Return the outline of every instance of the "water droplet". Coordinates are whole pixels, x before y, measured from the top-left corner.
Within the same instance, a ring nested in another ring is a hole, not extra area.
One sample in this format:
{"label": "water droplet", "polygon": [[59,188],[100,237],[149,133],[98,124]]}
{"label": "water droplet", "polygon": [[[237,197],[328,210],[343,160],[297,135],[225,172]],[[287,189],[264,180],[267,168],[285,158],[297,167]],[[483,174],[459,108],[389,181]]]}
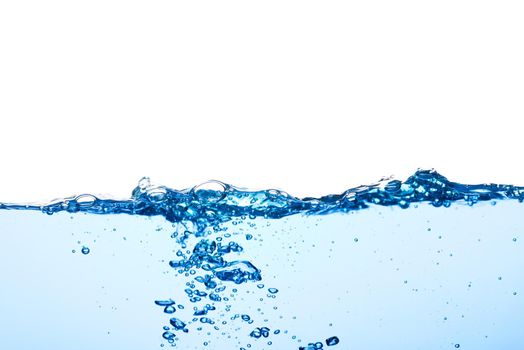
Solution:
{"label": "water droplet", "polygon": [[278,289],[274,288],[270,288],[268,289],[269,293],[274,294],[278,293]]}
{"label": "water droplet", "polygon": [[82,254],[86,255],[90,253],[90,249],[88,247],[84,246],[81,250]]}

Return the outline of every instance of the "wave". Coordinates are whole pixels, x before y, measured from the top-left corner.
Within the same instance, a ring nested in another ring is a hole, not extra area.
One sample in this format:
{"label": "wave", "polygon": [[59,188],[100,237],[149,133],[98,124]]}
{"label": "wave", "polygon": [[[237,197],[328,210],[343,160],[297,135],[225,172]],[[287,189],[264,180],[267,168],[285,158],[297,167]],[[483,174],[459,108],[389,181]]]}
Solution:
{"label": "wave", "polygon": [[207,226],[241,216],[272,218],[278,218],[299,213],[320,215],[336,212],[343,212],[364,209],[372,205],[409,207],[413,203],[428,202],[435,207],[450,206],[452,202],[463,201],[469,205],[484,201],[511,199],[522,202],[524,198],[524,187],[496,184],[463,184],[452,182],[434,170],[419,170],[404,181],[386,178],[370,185],[364,185],[349,189],[339,194],[333,194],[316,198],[312,197],[298,198],[280,190],[272,189],[257,191],[249,191],[218,181],[210,181],[188,189],[178,190],[151,184],[149,178],[142,178],[129,199],[121,200],[102,198],[87,194],[57,200],[44,204],[18,204],[0,203],[0,209],[23,210],[39,210],[48,214],[66,211],[71,213],[84,212],[99,214],[116,214],[121,213],[151,216],[160,215],[172,222],[192,221]]}

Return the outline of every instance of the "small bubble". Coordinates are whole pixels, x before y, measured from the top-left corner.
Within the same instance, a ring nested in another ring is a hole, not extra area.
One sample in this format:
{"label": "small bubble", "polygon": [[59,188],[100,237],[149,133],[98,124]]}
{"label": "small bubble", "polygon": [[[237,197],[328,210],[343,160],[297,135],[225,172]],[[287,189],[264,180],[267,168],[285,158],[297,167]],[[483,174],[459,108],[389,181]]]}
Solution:
{"label": "small bubble", "polygon": [[168,314],[172,314],[172,313],[176,312],[176,309],[172,306],[166,306],[164,309],[164,313]]}
{"label": "small bubble", "polygon": [[150,178],[148,177],[142,177],[139,181],[138,186],[142,191],[146,189],[151,186]]}
{"label": "small bubble", "polygon": [[512,242],[516,242],[517,240],[517,238],[515,236],[512,240],[514,241]]}
{"label": "small bubble", "polygon": [[274,294],[278,293],[278,289],[274,288],[270,288],[268,289],[269,293]]}
{"label": "small bubble", "polygon": [[517,292],[513,292],[513,295],[516,296],[517,294]]}
{"label": "small bubble", "polygon": [[459,345],[458,343],[453,346],[456,348],[460,348],[460,343]]}
{"label": "small bubble", "polygon": [[86,255],[90,253],[90,249],[88,247],[84,246],[81,250],[82,254]]}
{"label": "small bubble", "polygon": [[354,238],[354,242],[358,242],[360,240],[358,238]]}
{"label": "small bubble", "polygon": [[339,342],[339,338],[335,336],[334,336],[332,337],[331,337],[327,339],[326,338],[326,342],[327,346],[333,346],[338,344]]}

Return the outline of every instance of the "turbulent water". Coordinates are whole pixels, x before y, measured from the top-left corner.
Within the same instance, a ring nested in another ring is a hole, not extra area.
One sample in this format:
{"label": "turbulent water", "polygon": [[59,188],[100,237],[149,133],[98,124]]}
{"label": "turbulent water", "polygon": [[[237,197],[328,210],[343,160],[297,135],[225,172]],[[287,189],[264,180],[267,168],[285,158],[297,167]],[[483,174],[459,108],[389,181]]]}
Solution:
{"label": "turbulent water", "polygon": [[211,182],[182,191],[151,185],[147,177],[141,180],[129,200],[102,199],[87,194],[42,205],[0,204],[0,345],[6,349],[151,349],[165,348],[196,349],[356,349],[524,349],[524,283],[523,212],[524,188],[507,185],[467,185],[451,182],[434,171],[419,171],[404,181],[385,179],[373,185],[352,188],[339,195],[299,199],[279,190],[247,191],[219,182]]}

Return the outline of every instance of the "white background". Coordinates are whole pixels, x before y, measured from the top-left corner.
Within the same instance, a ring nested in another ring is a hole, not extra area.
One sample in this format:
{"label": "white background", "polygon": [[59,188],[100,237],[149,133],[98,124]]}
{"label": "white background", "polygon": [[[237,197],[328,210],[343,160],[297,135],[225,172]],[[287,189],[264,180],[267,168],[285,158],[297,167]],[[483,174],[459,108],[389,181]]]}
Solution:
{"label": "white background", "polygon": [[277,187],[299,196],[339,192],[351,186],[372,182],[385,175],[407,176],[419,168],[434,168],[455,181],[524,183],[521,151],[524,84],[524,7],[521,1],[188,1],[4,1],[0,2],[0,201],[39,201],[84,192],[126,197],[142,176],[148,175],[156,182],[182,189],[212,178],[250,188]]}

